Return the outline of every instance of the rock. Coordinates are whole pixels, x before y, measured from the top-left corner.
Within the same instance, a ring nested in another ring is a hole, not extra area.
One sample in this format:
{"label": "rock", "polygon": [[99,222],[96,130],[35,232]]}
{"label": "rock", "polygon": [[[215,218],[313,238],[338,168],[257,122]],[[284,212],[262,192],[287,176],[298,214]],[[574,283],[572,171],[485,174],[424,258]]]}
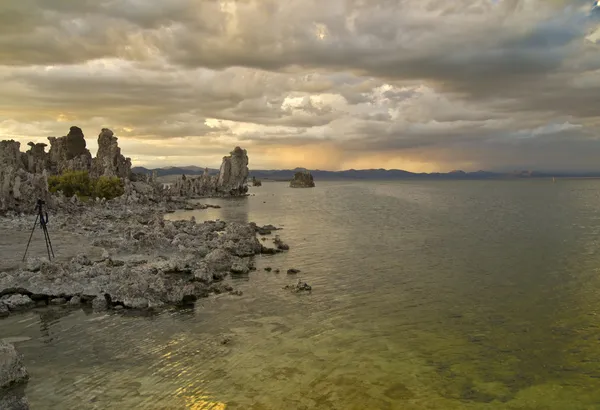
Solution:
{"label": "rock", "polygon": [[103,128],[98,137],[98,149],[96,157],[92,161],[91,173],[93,177],[98,177],[102,176],[129,179],[131,174],[131,159],[123,156],[117,142],[118,139],[110,129]]}
{"label": "rock", "polygon": [[289,245],[285,244],[280,238],[278,235],[273,239],[273,242],[279,250],[289,250]]}
{"label": "rock", "polygon": [[86,255],[82,254],[78,254],[78,255],[71,259],[71,263],[82,266],[90,266],[93,264],[92,262]]}
{"label": "rock", "polygon": [[261,245],[261,250],[260,252],[261,254],[272,255],[282,252],[283,251],[278,249],[262,246]]}
{"label": "rock", "polygon": [[8,388],[17,384],[27,383],[29,377],[28,373],[23,364],[22,355],[18,354],[13,345],[0,340],[0,390]]}
{"label": "rock", "polygon": [[92,303],[92,307],[94,311],[104,311],[108,309],[108,304],[106,298],[102,295],[98,295],[97,297],[93,299]]}
{"label": "rock", "polygon": [[68,302],[70,306],[74,306],[77,307],[81,305],[82,301],[81,302],[81,297],[77,296],[73,296]]}
{"label": "rock", "polygon": [[248,189],[246,185],[246,181],[249,173],[248,166],[248,159],[247,152],[239,147],[235,147],[229,156],[224,157],[219,173],[217,184],[217,189],[221,192],[227,193],[231,195],[238,195],[245,194]]}
{"label": "rock", "polygon": [[232,255],[224,249],[219,248],[212,251],[206,256],[204,260],[207,265],[209,269],[217,271],[229,271],[232,266]]}
{"label": "rock", "polygon": [[261,181],[257,179],[253,176],[252,179],[252,184],[254,187],[258,187],[262,186],[262,182]]}
{"label": "rock", "polygon": [[275,269],[274,272],[275,273],[277,274],[280,273],[280,269]]}
{"label": "rock", "polygon": [[222,282],[218,282],[211,285],[208,290],[217,294],[225,293],[228,292],[233,291],[233,288],[228,284]]}
{"label": "rock", "polygon": [[307,291],[305,292],[310,292],[312,289],[312,287],[306,283],[301,281],[300,279],[296,284],[292,285],[287,285],[282,289],[286,289],[289,290],[293,293],[297,293]]}
{"label": "rock", "polygon": [[0,409],[5,410],[28,410],[30,409],[28,401],[24,395],[24,388],[15,388],[13,389],[9,389],[0,393]]}
{"label": "rock", "polygon": [[296,172],[291,182],[290,183],[290,187],[295,188],[309,188],[315,186],[312,174],[308,171],[303,171],[299,172]]}
{"label": "rock", "polygon": [[122,305],[115,305],[113,308],[113,310],[123,310],[124,308],[124,306]]}
{"label": "rock", "polygon": [[301,272],[300,270],[293,268],[287,270],[287,274],[297,274]]}
{"label": "rock", "polygon": [[67,136],[59,138],[53,137],[48,137],[50,144],[50,149],[48,155],[50,172],[56,174],[61,174],[67,171],[90,171],[92,162],[92,157],[89,151],[86,147],[86,142],[82,130],[78,127],[72,126]]}
{"label": "rock", "polygon": [[110,255],[108,251],[105,249],[103,249],[102,252],[101,256],[101,260],[106,260],[110,259]]}
{"label": "rock", "polygon": [[38,258],[28,258],[26,264],[26,269],[31,272],[37,272],[41,269],[42,259]]}
{"label": "rock", "polygon": [[248,158],[246,150],[236,147],[229,156],[224,157],[218,175],[210,175],[206,168],[204,174],[198,177],[191,177],[184,175],[180,177],[167,189],[167,193],[181,197],[192,198],[196,197],[219,196],[240,196],[246,194],[248,188],[246,184],[248,173]]}
{"label": "rock", "polygon": [[0,301],[0,318],[9,316],[10,312],[7,305]]}
{"label": "rock", "polygon": [[243,295],[243,292],[240,290],[234,290],[229,292],[230,295],[241,296]]}
{"label": "rock", "polygon": [[50,300],[50,304],[55,305],[62,305],[67,303],[67,300],[64,298],[55,298]]}
{"label": "rock", "polygon": [[271,272],[272,270],[272,268],[270,267],[265,267],[264,270],[268,272]]}
{"label": "rock", "polygon": [[[0,211],[8,211],[10,210],[30,214],[36,212],[36,203],[39,198],[51,204],[51,197],[48,190],[47,175],[45,171],[41,174],[35,174],[29,173],[21,166],[17,167],[7,166],[0,162]],[[0,144],[0,151],[2,146]]]}
{"label": "rock", "polygon": [[134,309],[140,310],[147,309],[149,305],[149,303],[147,299],[141,298],[134,298],[136,299],[126,300],[123,302],[125,306]]}
{"label": "rock", "polygon": [[248,262],[242,259],[241,259],[234,262],[231,267],[231,272],[235,274],[246,274],[250,272],[250,267],[248,266]]}
{"label": "rock", "polygon": [[31,307],[35,304],[29,296],[17,294],[15,294],[2,301],[7,306],[10,311],[19,311],[27,309]]}

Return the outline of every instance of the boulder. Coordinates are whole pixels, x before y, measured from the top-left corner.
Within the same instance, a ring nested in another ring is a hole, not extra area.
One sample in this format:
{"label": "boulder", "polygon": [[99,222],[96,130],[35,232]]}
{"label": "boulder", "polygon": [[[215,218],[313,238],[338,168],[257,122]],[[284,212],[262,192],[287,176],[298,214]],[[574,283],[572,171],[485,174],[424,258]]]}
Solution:
{"label": "boulder", "polygon": [[29,378],[28,373],[23,364],[22,355],[18,354],[13,345],[0,340],[0,389],[5,389],[15,385],[25,383]]}
{"label": "boulder", "polygon": [[314,187],[315,185],[312,174],[308,171],[301,171],[295,173],[294,177],[290,183],[290,187],[295,188],[307,188]]}
{"label": "boulder", "polygon": [[16,294],[10,296],[2,301],[8,308],[11,311],[18,311],[27,309],[31,307],[35,304],[29,296]]}

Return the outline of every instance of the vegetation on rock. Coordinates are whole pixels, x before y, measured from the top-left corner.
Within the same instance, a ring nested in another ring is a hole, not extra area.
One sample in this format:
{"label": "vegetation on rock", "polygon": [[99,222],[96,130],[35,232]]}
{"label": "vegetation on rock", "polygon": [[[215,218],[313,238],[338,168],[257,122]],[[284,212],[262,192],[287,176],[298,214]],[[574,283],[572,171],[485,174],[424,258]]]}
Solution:
{"label": "vegetation on rock", "polygon": [[60,191],[67,197],[71,197],[74,195],[81,199],[86,199],[90,197],[95,198],[99,198],[112,199],[123,195],[124,191],[124,183],[119,177],[110,177],[102,176],[98,178],[90,178],[88,171],[67,171],[60,175],[52,176],[48,177],[48,183],[49,191],[53,193]]}

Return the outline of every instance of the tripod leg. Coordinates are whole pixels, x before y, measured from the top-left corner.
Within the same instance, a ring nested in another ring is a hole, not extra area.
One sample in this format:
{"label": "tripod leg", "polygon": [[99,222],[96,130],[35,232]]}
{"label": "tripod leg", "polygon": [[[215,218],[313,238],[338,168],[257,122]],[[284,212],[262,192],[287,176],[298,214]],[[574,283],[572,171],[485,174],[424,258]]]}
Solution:
{"label": "tripod leg", "polygon": [[39,215],[37,216],[33,226],[27,245],[22,261],[24,262],[26,257],[27,252],[32,238],[32,236],[38,221]]}
{"label": "tripod leg", "polygon": [[47,234],[45,224],[42,223],[42,228],[46,245],[48,255],[48,259],[51,260],[50,251],[49,247]]}
{"label": "tripod leg", "polygon": [[47,241],[49,245],[50,252],[52,253],[52,257],[55,258],[55,253],[54,255],[52,244],[51,242],[49,233],[45,224],[44,223],[44,228],[45,236],[47,237]]}

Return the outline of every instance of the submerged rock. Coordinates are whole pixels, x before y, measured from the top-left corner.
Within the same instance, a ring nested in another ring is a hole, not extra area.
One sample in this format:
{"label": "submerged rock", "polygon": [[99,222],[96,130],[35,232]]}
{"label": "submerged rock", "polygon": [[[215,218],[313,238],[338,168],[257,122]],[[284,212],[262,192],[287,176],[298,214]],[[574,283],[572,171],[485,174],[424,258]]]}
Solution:
{"label": "submerged rock", "polygon": [[310,292],[313,288],[305,282],[302,282],[300,279],[296,284],[292,285],[286,285],[283,289],[289,290],[293,293],[306,292]]}
{"label": "submerged rock", "polygon": [[293,178],[290,183],[290,187],[295,188],[307,188],[314,187],[315,185],[312,174],[308,171],[299,171],[301,172],[296,172]]}
{"label": "submerged rock", "polygon": [[301,272],[299,269],[291,268],[287,270],[287,274],[297,274]]}
{"label": "submerged rock", "polygon": [[282,250],[289,250],[289,245],[288,245],[282,241],[280,237],[277,235],[273,240],[273,242],[277,248],[277,249]]}

